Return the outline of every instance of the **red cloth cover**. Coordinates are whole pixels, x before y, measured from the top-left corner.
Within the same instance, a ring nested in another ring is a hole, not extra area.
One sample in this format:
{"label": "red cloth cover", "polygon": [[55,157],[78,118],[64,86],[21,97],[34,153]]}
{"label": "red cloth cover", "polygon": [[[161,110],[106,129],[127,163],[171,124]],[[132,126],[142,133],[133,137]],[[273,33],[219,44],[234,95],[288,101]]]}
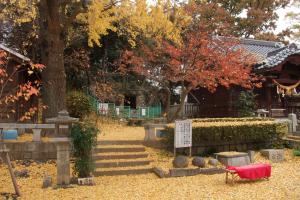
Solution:
{"label": "red cloth cover", "polygon": [[232,170],[236,172],[240,178],[248,179],[253,180],[257,179],[266,178],[271,176],[271,166],[268,164],[252,164],[254,165],[239,166],[241,167],[229,166],[227,168],[228,170]]}

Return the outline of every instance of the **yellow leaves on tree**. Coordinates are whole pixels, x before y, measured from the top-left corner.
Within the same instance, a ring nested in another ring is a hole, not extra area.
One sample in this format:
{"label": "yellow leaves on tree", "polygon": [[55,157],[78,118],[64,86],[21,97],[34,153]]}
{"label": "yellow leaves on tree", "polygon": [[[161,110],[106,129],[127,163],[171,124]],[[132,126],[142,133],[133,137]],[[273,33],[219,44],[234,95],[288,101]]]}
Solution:
{"label": "yellow leaves on tree", "polygon": [[88,24],[88,42],[89,46],[93,46],[93,43],[97,44],[98,46],[102,45],[100,43],[101,36],[106,35],[108,34],[108,30],[115,31],[116,31],[116,27],[112,23],[116,20],[116,16],[113,15],[115,8],[113,5],[109,5],[111,1],[109,0],[98,1],[94,0],[90,4],[88,8],[88,12],[86,13],[82,13],[77,16],[77,19]]}
{"label": "yellow leaves on tree", "polygon": [[19,24],[30,22],[32,22],[37,16],[37,8],[36,1],[20,0],[5,0],[1,3],[4,5],[2,10],[0,14],[0,20],[6,20],[8,19],[13,21],[14,23]]}
{"label": "yellow leaves on tree", "polygon": [[[135,46],[138,38],[167,39],[179,44],[182,41],[180,36],[182,28],[188,25],[190,18],[184,11],[182,7],[170,2],[170,0],[160,0],[157,2],[149,5],[146,0],[126,0],[118,1],[104,0],[100,1],[96,0],[92,0],[87,4],[86,8],[81,10],[77,15],[76,19],[80,22],[87,24],[88,45],[91,46],[95,44],[101,47],[101,37],[107,35],[111,31],[116,32],[121,36],[126,36],[131,46]],[[34,22],[39,13],[38,7],[39,1],[19,0],[8,0],[1,3],[4,9],[1,11],[0,20],[11,20],[16,24],[20,24],[29,22]],[[71,1],[64,8],[61,4],[62,9],[66,10],[61,13],[67,13],[68,9],[72,8],[76,4]],[[39,28],[33,23],[34,29]]]}
{"label": "yellow leaves on tree", "polygon": [[93,1],[90,6],[87,14],[82,14],[77,18],[88,23],[88,27],[89,45],[93,47],[93,43],[100,45],[100,41],[101,35],[107,35],[109,30],[116,32],[120,35],[126,36],[131,46],[135,46],[138,37],[145,38],[150,38],[159,40],[164,39],[170,40],[176,43],[180,43],[181,39],[180,35],[182,27],[186,26],[189,21],[189,17],[185,16],[183,10],[178,8],[176,9],[172,8],[169,1],[158,1],[155,5],[149,6],[148,5],[146,0],[138,0],[132,1],[128,0],[124,0],[119,3],[107,9],[108,1]]}

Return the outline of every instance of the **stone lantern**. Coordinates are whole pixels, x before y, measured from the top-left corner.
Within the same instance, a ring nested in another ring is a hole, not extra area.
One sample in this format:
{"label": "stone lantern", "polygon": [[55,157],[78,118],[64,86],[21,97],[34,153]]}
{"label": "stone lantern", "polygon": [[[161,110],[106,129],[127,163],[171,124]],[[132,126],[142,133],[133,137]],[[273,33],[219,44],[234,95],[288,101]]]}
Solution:
{"label": "stone lantern", "polygon": [[80,119],[70,117],[69,114],[66,110],[63,110],[59,112],[57,117],[52,118],[48,118],[46,119],[46,123],[54,123],[55,125],[55,134],[53,139],[52,137],[52,141],[56,143],[57,151],[57,185],[68,185],[70,182],[70,142],[69,131],[70,133],[69,127],[71,127],[72,123],[80,121],[78,120]]}

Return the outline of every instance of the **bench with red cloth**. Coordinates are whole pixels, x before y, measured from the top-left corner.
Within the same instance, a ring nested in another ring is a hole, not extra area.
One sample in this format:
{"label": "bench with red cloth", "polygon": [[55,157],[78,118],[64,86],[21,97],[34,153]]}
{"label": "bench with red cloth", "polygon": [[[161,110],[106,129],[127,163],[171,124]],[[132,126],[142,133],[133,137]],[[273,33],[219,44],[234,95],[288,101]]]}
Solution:
{"label": "bench with red cloth", "polygon": [[234,179],[238,176],[243,179],[255,180],[259,179],[268,178],[271,176],[271,165],[267,164],[252,164],[254,165],[238,166],[240,167],[232,166],[228,166],[226,169],[226,184],[228,181],[228,174],[229,172],[232,176],[232,182],[234,182]]}

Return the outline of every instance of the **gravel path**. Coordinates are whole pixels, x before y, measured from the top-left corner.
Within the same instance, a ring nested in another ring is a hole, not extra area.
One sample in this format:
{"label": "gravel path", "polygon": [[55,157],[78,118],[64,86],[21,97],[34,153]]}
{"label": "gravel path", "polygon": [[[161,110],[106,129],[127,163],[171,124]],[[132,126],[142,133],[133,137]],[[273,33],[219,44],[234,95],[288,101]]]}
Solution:
{"label": "gravel path", "polygon": [[[226,199],[240,200],[253,200],[251,199],[264,200],[300,200],[300,158],[293,158],[290,151],[286,151],[286,161],[281,163],[272,163],[272,176],[269,181],[264,180],[258,181],[239,181],[233,185],[229,185],[225,184],[225,174],[209,175],[200,175],[189,177],[162,179],[158,178],[153,174],[130,176],[99,177],[95,178],[96,186],[82,186],[72,185],[67,189],[55,189],[51,188],[45,189],[41,189],[43,173],[47,173],[55,177],[56,170],[55,163],[34,163],[27,167],[19,163],[14,163],[16,169],[29,169],[30,178],[18,178],[18,182],[22,195],[20,199],[37,200],[41,199],[50,200],[54,199],[65,200],[72,199],[104,200],[108,199],[117,200],[141,200],[146,199],[161,200],[182,200],[187,199],[192,200],[213,199],[228,200]],[[143,139],[143,129],[140,127],[115,128],[105,129],[106,133],[103,136],[104,139],[112,139],[116,137],[120,139]],[[13,193],[13,189],[8,172],[3,164],[0,164],[0,194],[0,198],[5,199],[5,193]],[[154,150],[150,150],[151,156],[155,160],[154,164],[166,167],[170,165],[170,156],[166,153],[160,153]],[[268,162],[257,154],[256,157],[257,162]]]}
{"label": "gravel path", "polygon": [[[133,176],[99,177],[95,178],[96,186],[81,186],[73,185],[67,189],[41,189],[43,171],[55,176],[55,164],[32,164],[29,168],[22,165],[16,165],[17,169],[27,168],[30,172],[30,178],[18,178],[18,182],[22,195],[22,199],[26,199],[30,200],[37,199],[96,199],[125,199],[129,200],[152,199],[176,200],[187,199],[256,199],[271,199],[278,200],[282,199],[296,200],[300,200],[300,173],[299,169],[300,163],[300,159],[295,159],[285,162],[272,165],[272,178],[268,181],[256,181],[252,182],[246,181],[241,181],[233,185],[226,185],[224,181],[225,174],[211,175],[199,175],[191,177],[160,179],[152,174]],[[0,193],[6,192],[13,193],[13,188],[8,175],[8,171],[1,164],[0,171]]]}

